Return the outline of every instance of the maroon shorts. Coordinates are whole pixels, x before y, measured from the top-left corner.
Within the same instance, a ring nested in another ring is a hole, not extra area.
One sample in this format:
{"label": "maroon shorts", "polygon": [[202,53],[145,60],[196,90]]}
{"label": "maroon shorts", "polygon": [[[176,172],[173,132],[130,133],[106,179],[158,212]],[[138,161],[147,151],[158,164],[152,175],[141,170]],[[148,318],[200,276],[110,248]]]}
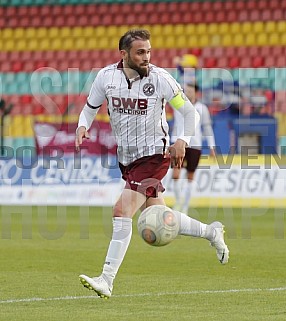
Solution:
{"label": "maroon shorts", "polygon": [[146,156],[139,159],[126,166],[119,163],[119,167],[122,173],[122,177],[126,182],[125,188],[133,190],[138,192],[148,197],[157,197],[159,192],[163,192],[166,190],[163,186],[161,181],[166,174],[169,168],[170,162],[170,158],[165,158],[160,154],[156,154],[151,156]]}
{"label": "maroon shorts", "polygon": [[196,170],[198,166],[201,155],[201,150],[192,148],[186,148],[186,152],[184,162],[184,166],[187,170],[187,172],[192,172],[193,174]]}

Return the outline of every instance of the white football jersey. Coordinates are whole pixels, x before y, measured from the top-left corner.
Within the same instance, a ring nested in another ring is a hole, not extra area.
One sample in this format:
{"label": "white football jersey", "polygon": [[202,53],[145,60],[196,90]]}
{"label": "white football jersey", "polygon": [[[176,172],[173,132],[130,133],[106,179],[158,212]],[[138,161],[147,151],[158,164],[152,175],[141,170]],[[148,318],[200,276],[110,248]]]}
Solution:
{"label": "white football jersey", "polygon": [[141,157],[155,154],[162,154],[169,145],[168,125],[166,120],[165,107],[165,102],[173,99],[182,89],[176,80],[165,70],[150,64],[150,68],[148,76],[141,78],[139,76],[134,79],[127,79],[122,69],[122,62],[107,66],[99,71],[94,81],[87,100],[87,106],[93,109],[98,108],[107,99],[110,122],[118,147],[118,152],[119,162],[126,165]]}

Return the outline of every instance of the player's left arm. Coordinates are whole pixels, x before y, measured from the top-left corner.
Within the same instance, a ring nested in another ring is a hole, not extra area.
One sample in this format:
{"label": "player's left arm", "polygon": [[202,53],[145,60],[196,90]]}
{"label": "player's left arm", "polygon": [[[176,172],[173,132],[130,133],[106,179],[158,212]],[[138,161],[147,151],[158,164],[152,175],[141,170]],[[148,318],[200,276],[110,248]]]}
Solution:
{"label": "player's left arm", "polygon": [[169,99],[169,104],[180,113],[183,115],[183,121],[182,125],[178,134],[178,138],[174,144],[170,146],[169,150],[171,158],[171,165],[180,168],[182,165],[185,154],[185,149],[189,144],[191,138],[195,133],[196,127],[199,126],[200,120],[200,115],[196,110],[193,105],[187,98],[182,91],[179,91],[170,101]]}

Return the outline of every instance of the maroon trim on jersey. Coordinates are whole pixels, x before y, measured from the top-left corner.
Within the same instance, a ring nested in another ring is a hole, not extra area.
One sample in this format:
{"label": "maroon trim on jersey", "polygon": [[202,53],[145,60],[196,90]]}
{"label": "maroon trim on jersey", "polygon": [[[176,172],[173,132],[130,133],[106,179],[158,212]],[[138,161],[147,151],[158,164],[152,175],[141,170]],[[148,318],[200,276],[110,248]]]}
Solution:
{"label": "maroon trim on jersey", "polygon": [[117,69],[123,69],[123,60],[120,60],[120,61],[117,66]]}
{"label": "maroon trim on jersey", "polygon": [[88,101],[86,103],[88,107],[90,107],[92,109],[97,109],[101,107],[101,105],[99,106],[95,106],[91,105]]}
{"label": "maroon trim on jersey", "polygon": [[139,159],[126,166],[120,163],[118,164],[122,174],[122,178],[126,181],[125,189],[130,189],[140,193],[148,197],[158,197],[158,192],[164,192],[165,189],[161,181],[165,175],[166,175],[170,165],[170,159],[165,157],[161,154],[157,154],[150,156],[146,156]]}

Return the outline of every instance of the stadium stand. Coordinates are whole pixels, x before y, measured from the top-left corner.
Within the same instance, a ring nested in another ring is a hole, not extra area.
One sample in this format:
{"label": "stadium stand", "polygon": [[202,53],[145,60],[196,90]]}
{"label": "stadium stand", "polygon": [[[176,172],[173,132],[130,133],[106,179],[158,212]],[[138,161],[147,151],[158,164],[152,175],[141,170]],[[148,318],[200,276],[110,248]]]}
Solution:
{"label": "stadium stand", "polygon": [[[15,105],[5,125],[4,135],[11,146],[19,146],[24,143],[34,147],[33,122],[40,120],[60,122],[68,104],[75,104],[67,119],[73,121],[84,102],[97,68],[119,59],[117,45],[119,36],[131,27],[143,26],[149,29],[152,35],[152,62],[166,68],[173,67],[173,57],[189,53],[199,56],[200,66],[206,68],[204,80],[202,84],[202,73],[198,70],[198,81],[205,87],[211,86],[207,79],[213,80],[215,72],[213,68],[227,68],[235,81],[242,81],[253,77],[257,80],[255,84],[275,93],[275,103],[271,111],[278,121],[278,132],[280,144],[285,144],[286,84],[286,0],[267,0],[199,0],[195,1],[147,0],[132,1],[122,0],[49,0],[0,0],[0,88],[4,101]],[[264,72],[267,67],[267,78]]]}

